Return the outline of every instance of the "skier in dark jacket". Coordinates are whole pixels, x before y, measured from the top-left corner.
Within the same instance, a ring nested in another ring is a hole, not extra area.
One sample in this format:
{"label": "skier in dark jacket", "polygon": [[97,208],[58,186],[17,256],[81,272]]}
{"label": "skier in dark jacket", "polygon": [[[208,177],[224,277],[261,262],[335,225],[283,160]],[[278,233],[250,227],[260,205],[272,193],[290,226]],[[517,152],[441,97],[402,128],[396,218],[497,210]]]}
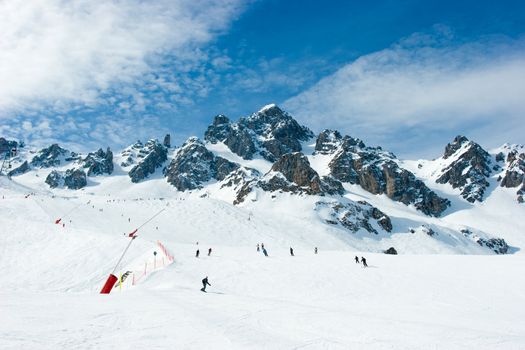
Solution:
{"label": "skier in dark jacket", "polygon": [[212,248],[209,248],[208,251],[208,256],[210,256],[212,252]]}
{"label": "skier in dark jacket", "polygon": [[314,252],[314,254],[318,254],[318,249],[319,248],[315,247]]}
{"label": "skier in dark jacket", "polygon": [[292,247],[290,247],[290,255],[293,256],[294,256],[294,252]]}
{"label": "skier in dark jacket", "polygon": [[267,251],[263,246],[262,250],[263,254],[267,257],[268,257],[268,255]]}
{"label": "skier in dark jacket", "polygon": [[355,256],[355,261],[358,265],[359,264],[359,260],[358,256]]}
{"label": "skier in dark jacket", "polygon": [[198,259],[200,252],[198,248],[196,251],[195,257],[197,257]]}
{"label": "skier in dark jacket", "polygon": [[202,287],[201,291],[206,292],[206,289],[207,285],[210,286],[212,285],[208,282],[208,276],[207,276],[202,280],[203,288]]}
{"label": "skier in dark jacket", "polygon": [[368,267],[366,260],[363,256],[361,259],[362,264],[363,262],[363,267]]}
{"label": "skier in dark jacket", "polygon": [[260,251],[260,247],[258,243],[256,247],[257,251],[258,253]]}

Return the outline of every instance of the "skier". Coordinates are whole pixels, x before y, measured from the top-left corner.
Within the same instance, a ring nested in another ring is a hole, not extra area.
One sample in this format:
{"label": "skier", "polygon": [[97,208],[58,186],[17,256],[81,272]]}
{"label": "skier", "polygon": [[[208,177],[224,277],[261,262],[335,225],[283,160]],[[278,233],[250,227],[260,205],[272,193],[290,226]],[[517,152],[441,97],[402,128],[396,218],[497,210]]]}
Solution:
{"label": "skier", "polygon": [[209,248],[208,251],[208,256],[210,256],[212,252],[212,248]]}
{"label": "skier", "polygon": [[368,267],[366,260],[363,256],[361,259],[362,264],[363,262],[363,267]]}
{"label": "skier", "polygon": [[268,256],[268,255],[267,251],[263,246],[262,249],[263,253],[267,258]]}
{"label": "skier", "polygon": [[294,256],[293,248],[291,246],[290,248],[290,255],[293,256]]}
{"label": "skier", "polygon": [[261,243],[261,248],[264,249],[264,243]]}
{"label": "skier", "polygon": [[257,244],[256,248],[257,246],[256,250],[257,248],[257,252],[260,252],[260,247],[258,243]]}
{"label": "skier", "polygon": [[201,290],[202,292],[206,292],[206,285],[211,286],[211,285],[208,281],[208,276],[207,276],[202,280],[203,288]]}
{"label": "skier", "polygon": [[198,258],[200,253],[199,248],[198,250],[197,248],[195,257]]}
{"label": "skier", "polygon": [[314,254],[318,254],[318,249],[316,246],[314,249]]}
{"label": "skier", "polygon": [[355,256],[355,261],[358,265],[359,264],[359,260],[358,256]]}

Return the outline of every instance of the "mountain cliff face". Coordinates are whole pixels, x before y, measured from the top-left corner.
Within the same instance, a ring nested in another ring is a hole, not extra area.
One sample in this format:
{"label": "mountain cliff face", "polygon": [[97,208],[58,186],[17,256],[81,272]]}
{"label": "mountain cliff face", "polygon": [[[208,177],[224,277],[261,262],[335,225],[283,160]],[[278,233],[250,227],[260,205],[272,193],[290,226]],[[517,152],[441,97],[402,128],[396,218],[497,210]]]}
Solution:
{"label": "mountain cliff face", "polygon": [[260,155],[268,161],[275,162],[278,158],[287,153],[302,151],[301,142],[311,139],[314,135],[307,127],[302,126],[288,114],[275,105],[269,105],[257,112],[246,118],[241,118],[237,123],[232,123],[226,116],[220,115],[216,116],[212,125],[209,126],[205,133],[205,140],[211,143],[223,142],[231,151],[244,159],[252,159],[256,154]]}
{"label": "mountain cliff face", "polygon": [[342,195],[344,190],[340,182],[328,176],[320,177],[318,173],[311,167],[309,162],[305,155],[299,152],[294,152],[282,156],[262,178],[245,183],[238,193],[235,204],[242,203],[247,195],[257,187],[267,192],[289,192],[294,194],[323,195]]}
{"label": "mountain cliff face", "polygon": [[161,167],[167,160],[167,146],[163,145],[157,140],[149,140],[144,146],[140,141],[131,146],[131,150],[135,150],[137,154],[134,154],[128,149],[124,155],[128,158],[120,165],[127,166],[133,165],[128,174],[132,182],[135,183],[140,182],[156,171],[156,169]]}
{"label": "mountain cliff face", "polygon": [[492,173],[491,165],[492,161],[491,155],[479,145],[463,136],[457,136],[453,141],[446,146],[443,159],[449,163],[441,170],[439,177],[435,181],[442,184],[447,183],[461,191],[461,196],[469,202],[482,201],[485,192],[489,185],[488,179]]}
{"label": "mountain cliff face", "polygon": [[[435,191],[438,187],[432,185],[432,181],[443,186],[449,186],[465,200],[475,204],[483,201],[490,186],[498,180],[501,188],[515,188],[518,202],[522,202],[525,191],[525,154],[523,146],[506,145],[496,154],[489,154],[480,145],[460,135],[446,146],[444,155],[437,160],[425,163],[433,169],[431,176],[423,177],[416,167],[408,167],[393,154],[378,147],[367,146],[362,140],[345,135],[336,130],[323,130],[317,137],[305,126],[300,125],[293,117],[275,105],[270,105],[249,116],[233,122],[224,115],[217,115],[205,132],[204,141],[192,136],[181,147],[172,147],[170,135],[166,135],[161,143],[156,138],[143,143],[138,141],[125,149],[114,158],[113,151],[100,149],[85,156],[65,149],[56,144],[35,152],[15,156],[12,160],[15,167],[6,174],[15,178],[26,178],[34,173],[40,174],[49,188],[75,190],[97,185],[89,178],[102,175],[120,176],[124,174],[131,187],[133,183],[162,181],[171,185],[174,191],[197,193],[201,197],[213,196],[240,207],[250,206],[259,201],[269,200],[275,203],[295,199],[311,205],[309,212],[329,227],[363,238],[382,239],[401,232],[454,244],[459,240],[465,244],[474,244],[498,254],[509,252],[509,247],[504,240],[467,226],[457,226],[453,230],[427,220],[441,220],[451,206],[451,201]],[[409,220],[397,217],[385,209],[395,205],[399,207],[413,207]]]}
{"label": "mountain cliff face", "polygon": [[240,166],[221,157],[216,156],[206,148],[204,144],[197,137],[192,137],[185,142],[177,152],[169,165],[165,170],[165,174],[167,181],[180,191],[199,189],[203,187],[203,184],[213,179],[218,180],[224,180],[228,175],[237,170]]}
{"label": "mountain cliff face", "polygon": [[520,203],[524,203],[525,187],[525,147],[522,145],[504,145],[501,150],[496,156],[496,161],[499,163],[504,163],[502,167],[503,171],[498,178],[502,187],[511,188],[518,188],[517,193],[517,201]]}
{"label": "mountain cliff face", "polygon": [[336,131],[326,130],[321,132],[316,141],[315,152],[321,154],[332,154],[333,157],[329,164],[330,171],[333,177],[342,182],[359,185],[364,189],[373,194],[386,194],[389,198],[407,205],[413,205],[427,215],[438,216],[451,204],[448,200],[440,197],[431,190],[421,181],[416,178],[410,171],[400,168],[393,153],[383,151],[380,147],[368,147],[360,140],[347,136],[343,137]]}

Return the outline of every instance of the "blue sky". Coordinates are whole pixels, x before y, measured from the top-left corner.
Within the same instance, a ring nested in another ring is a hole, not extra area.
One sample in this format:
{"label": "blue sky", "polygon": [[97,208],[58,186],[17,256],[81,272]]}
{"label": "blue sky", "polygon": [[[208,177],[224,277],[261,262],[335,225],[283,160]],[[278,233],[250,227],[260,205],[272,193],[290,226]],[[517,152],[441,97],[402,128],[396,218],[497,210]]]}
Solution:
{"label": "blue sky", "polygon": [[337,128],[370,144],[381,145],[403,157],[436,157],[456,134],[464,134],[490,148],[506,142],[524,143],[525,89],[525,2],[515,1],[245,1],[231,0],[167,1],[72,1],[48,0],[37,3],[8,0],[0,4],[0,82],[0,134],[42,144],[58,141],[78,150],[89,150],[101,146],[124,147],[139,138],[161,137],[169,131],[178,145],[191,135],[201,136],[215,114],[223,113],[234,119],[251,113],[271,102],[281,105],[299,120],[317,132],[324,128]]}

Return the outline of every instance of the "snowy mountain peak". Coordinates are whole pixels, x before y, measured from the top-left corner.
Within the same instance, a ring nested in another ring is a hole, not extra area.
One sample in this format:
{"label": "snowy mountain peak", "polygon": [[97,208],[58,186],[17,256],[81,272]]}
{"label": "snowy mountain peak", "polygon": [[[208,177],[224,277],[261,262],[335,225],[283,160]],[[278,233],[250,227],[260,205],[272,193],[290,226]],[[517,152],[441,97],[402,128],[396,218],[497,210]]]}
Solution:
{"label": "snowy mountain peak", "polygon": [[291,152],[297,152],[302,150],[301,142],[311,139],[314,135],[313,132],[306,127],[301,125],[291,116],[275,105],[271,105],[247,117],[240,118],[238,122],[232,122],[226,117],[222,115],[216,116],[213,122],[207,129],[205,133],[205,140],[214,144],[222,142],[234,153],[245,159],[252,159],[258,155],[272,162],[276,161],[281,155]]}
{"label": "snowy mountain peak", "polygon": [[[414,167],[382,148],[368,146],[360,139],[345,135],[336,130],[324,130],[313,140],[313,133],[276,105],[271,105],[234,123],[225,115],[216,115],[205,133],[204,141],[196,137],[190,137],[182,145],[171,150],[170,136],[166,136],[161,144],[156,138],[143,143],[138,141],[125,149],[113,159],[113,151],[101,149],[83,156],[66,150],[55,144],[36,152],[25,149],[10,159],[15,168],[9,171],[13,181],[38,187],[45,181],[47,191],[63,191],[88,188],[90,193],[96,193],[99,186],[110,194],[115,183],[120,194],[124,188],[129,193],[162,192],[162,197],[184,192],[186,197],[210,198],[226,205],[265,211],[269,208],[281,208],[291,217],[299,216],[321,231],[338,232],[360,239],[378,236],[378,245],[384,239],[393,239],[393,235],[415,235],[420,239],[431,240],[430,246],[447,247],[448,251],[465,251],[505,253],[510,249],[505,241],[493,236],[499,234],[499,227],[491,227],[487,232],[468,221],[447,223],[447,217],[457,209],[451,200],[456,194],[440,191],[442,185],[436,183],[448,176],[446,184],[464,183],[457,186],[468,201],[476,194],[481,198],[491,172],[501,171],[501,187],[518,187],[518,196],[522,196],[525,153],[519,147],[507,145],[495,159],[477,144],[460,135],[446,147],[444,156],[437,161]],[[438,169],[433,176],[424,175],[430,163]],[[456,245],[459,240],[463,245],[459,249]]]}
{"label": "snowy mountain peak", "polygon": [[483,201],[484,194],[489,185],[488,179],[492,173],[492,158],[489,153],[482,148],[479,144],[469,140],[464,136],[457,136],[453,141],[447,145],[441,163],[441,169],[439,170],[436,182],[443,184],[448,183],[454,188],[459,189],[463,198],[470,202]]}

